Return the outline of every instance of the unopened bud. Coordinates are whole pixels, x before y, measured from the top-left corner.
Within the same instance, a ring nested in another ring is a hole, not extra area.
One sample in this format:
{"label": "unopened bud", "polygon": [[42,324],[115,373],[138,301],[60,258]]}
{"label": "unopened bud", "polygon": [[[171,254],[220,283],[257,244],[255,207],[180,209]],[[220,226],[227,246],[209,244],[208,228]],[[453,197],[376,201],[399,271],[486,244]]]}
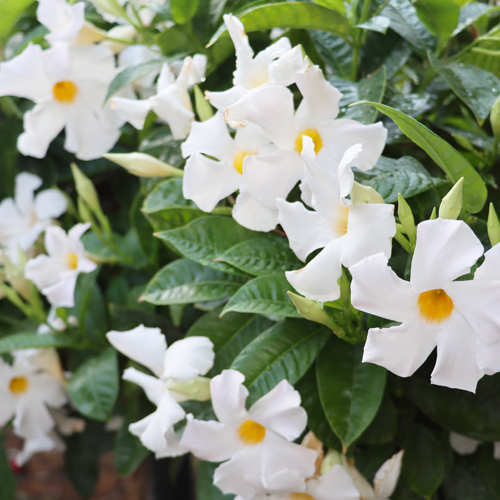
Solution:
{"label": "unopened bud", "polygon": [[105,154],[103,157],[119,165],[124,168],[132,174],[141,177],[169,177],[173,176],[178,177],[182,177],[184,174],[183,170],[179,169],[161,161],[154,157],[144,153],[134,152],[135,153],[117,154]]}
{"label": "unopened bud", "polygon": [[492,106],[490,114],[490,120],[494,136],[500,136],[500,97],[499,97]]}
{"label": "unopened bud", "polygon": [[372,204],[379,203],[386,203],[382,197],[376,190],[369,186],[365,186],[355,181],[354,182],[350,195],[351,200],[353,204],[366,203]]}
{"label": "unopened bud", "polygon": [[500,223],[494,207],[492,203],[490,203],[488,216],[487,223],[487,230],[489,239],[492,246],[493,246],[500,242]]}
{"label": "unopened bud", "polygon": [[401,194],[402,193],[398,193],[398,216],[411,245],[414,248],[416,241],[416,228],[412,211],[409,205]]}
{"label": "unopened bud", "polygon": [[114,16],[127,19],[127,15],[125,11],[122,7],[117,0],[93,0],[93,2],[97,8],[105,12]]}
{"label": "unopened bud", "polygon": [[322,475],[329,471],[334,465],[342,465],[343,461],[342,454],[335,450],[329,449],[324,458],[321,467],[321,473]]}
{"label": "unopened bud", "polygon": [[462,210],[462,198],[464,178],[462,177],[452,188],[448,193],[443,199],[440,205],[439,210],[439,217],[445,219],[450,219],[454,220],[458,218]]}
{"label": "unopened bud", "polygon": [[326,326],[333,330],[334,330],[338,327],[333,320],[323,309],[317,302],[296,294],[292,292],[288,291],[288,295],[300,314],[304,318]]}
{"label": "unopened bud", "polygon": [[203,377],[197,377],[197,378],[184,382],[179,382],[174,385],[169,385],[168,389],[183,395],[187,397],[191,400],[202,401],[207,401],[211,399],[210,390],[210,379]]}
{"label": "unopened bud", "polygon": [[194,86],[195,106],[197,114],[201,121],[206,121],[214,115],[213,109],[211,105],[205,97],[205,96],[197,84]]}
{"label": "unopened bud", "polygon": [[79,196],[92,212],[96,213],[100,213],[101,209],[99,199],[95,188],[91,180],[79,169],[75,163],[71,163],[71,167],[77,192]]}

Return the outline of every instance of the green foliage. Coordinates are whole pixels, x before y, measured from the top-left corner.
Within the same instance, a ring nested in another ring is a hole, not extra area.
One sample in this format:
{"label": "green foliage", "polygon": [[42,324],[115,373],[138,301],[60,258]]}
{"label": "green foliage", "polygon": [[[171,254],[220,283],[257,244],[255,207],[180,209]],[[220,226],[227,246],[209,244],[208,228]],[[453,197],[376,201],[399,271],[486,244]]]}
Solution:
{"label": "green foliage", "polygon": [[413,3],[415,7],[418,16],[429,32],[440,39],[449,37],[454,31],[459,20],[460,8],[454,0],[418,0]]}
{"label": "green foliage", "polygon": [[128,429],[129,422],[125,421],[123,425],[116,434],[114,445],[114,458],[117,472],[121,476],[126,477],[133,473],[141,464],[148,455],[149,451],[142,444],[138,438],[130,433]]}
{"label": "green foliage", "polygon": [[0,18],[2,21],[0,24],[0,41],[2,44],[11,32],[15,24],[23,12],[35,0],[0,0]]}
{"label": "green foliage", "polygon": [[10,466],[9,460],[7,456],[7,452],[4,446],[4,435],[0,433],[0,475],[1,479],[0,484],[0,497],[3,500],[15,500],[16,496],[16,480],[13,472]]}

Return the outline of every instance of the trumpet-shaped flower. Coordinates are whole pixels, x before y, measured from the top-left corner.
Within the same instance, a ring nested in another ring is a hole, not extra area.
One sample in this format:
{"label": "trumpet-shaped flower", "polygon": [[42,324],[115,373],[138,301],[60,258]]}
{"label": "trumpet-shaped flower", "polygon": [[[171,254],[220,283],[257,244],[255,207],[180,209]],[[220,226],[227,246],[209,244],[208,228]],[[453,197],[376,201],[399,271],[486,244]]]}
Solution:
{"label": "trumpet-shaped flower", "polygon": [[255,402],[248,411],[244,406],[249,393],[243,385],[244,375],[234,370],[224,370],[221,375],[214,377],[211,382],[211,390],[213,409],[219,421],[197,421],[188,415],[188,422],[180,443],[201,459],[216,462],[225,461],[215,470],[214,483],[225,493],[233,493],[249,499],[260,493],[281,491],[285,489],[301,492],[305,491],[305,478],[312,476],[315,470],[316,451],[305,448],[290,442],[298,437],[305,428],[307,417],[306,412],[300,406],[300,396],[286,380],[281,381],[275,388]]}
{"label": "trumpet-shaped flower", "polygon": [[68,43],[74,40],[83,26],[85,21],[84,12],[85,6],[84,2],[79,2],[75,4],[71,5],[65,0],[39,0],[37,11],[37,17],[40,23],[44,25],[50,32],[45,38],[52,45],[59,43]]}
{"label": "trumpet-shaped flower", "polygon": [[57,307],[74,307],[74,292],[77,278],[80,273],[89,273],[96,269],[97,265],[85,256],[85,248],[80,240],[84,232],[90,227],[90,223],[80,224],[75,225],[67,234],[62,228],[53,225],[47,229],[45,235],[45,247],[48,255],[42,254],[27,262],[25,268],[25,277],[33,282],[42,293],[46,295],[50,303]]}
{"label": "trumpet-shaped flower", "polygon": [[438,219],[420,223],[417,228],[417,240],[411,268],[410,282],[401,280],[387,265],[387,258],[382,253],[368,257],[350,268],[352,276],[352,303],[357,309],[402,323],[400,325],[382,329],[370,328],[364,350],[363,361],[378,364],[403,377],[411,376],[437,346],[437,360],[430,379],[433,384],[462,389],[474,392],[478,381],[485,373],[478,365],[476,350],[477,341],[492,343],[500,341],[500,313],[497,306],[500,301],[500,282],[489,279],[477,279],[466,281],[453,281],[470,272],[470,268],[483,253],[483,247],[471,229],[462,221]]}
{"label": "trumpet-shaped flower", "polygon": [[147,115],[150,111],[154,111],[157,115],[169,125],[173,136],[177,140],[186,138],[189,133],[194,117],[192,106],[188,91],[190,87],[204,80],[207,58],[203,55],[197,54],[192,57],[185,58],[179,74],[176,79],[167,63],[163,64],[157,84],[157,94],[146,100],[136,100],[123,97],[114,97],[110,100],[112,109],[120,116],[138,129],[142,129]]}
{"label": "trumpet-shaped flower", "polygon": [[22,154],[41,158],[45,156],[50,142],[64,129],[66,130],[65,149],[76,154],[77,158],[87,160],[98,158],[111,149],[120,135],[119,127],[124,123],[107,107],[103,108],[104,101],[109,85],[115,74],[114,56],[110,49],[102,45],[70,46],[60,44],[44,51],[37,45],[29,45],[20,55],[0,64],[0,96],[18,96],[34,101],[36,105],[24,115],[24,131],[18,138],[17,147]]}
{"label": "trumpet-shaped flower", "polygon": [[205,337],[187,337],[174,343],[167,349],[165,337],[158,328],[148,328],[141,325],[132,330],[123,332],[112,331],[107,334],[108,341],[119,351],[131,359],[147,367],[155,376],[149,375],[134,368],[125,369],[123,379],[134,383],[143,388],[148,398],[158,408],[155,412],[141,420],[130,425],[129,431],[141,439],[144,446],[155,453],[156,458],[182,455],[188,451],[185,447],[180,445],[173,426],[185,417],[185,412],[179,403],[191,399],[205,400],[210,398],[208,387],[209,380],[200,376],[206,374],[213,364],[214,356],[212,341]]}
{"label": "trumpet-shaped flower", "polygon": [[[183,194],[186,199],[191,199],[203,210],[207,212],[212,211],[220,200],[228,196],[240,188],[243,182],[242,172],[249,158],[262,152],[265,146],[269,141],[259,127],[250,124],[246,127],[238,130],[233,140],[230,135],[221,113],[217,113],[207,121],[194,123],[189,138],[181,145],[184,157],[190,156],[185,165],[183,184]],[[278,213],[276,207],[270,207],[257,201],[246,193],[240,193],[233,209],[233,217],[242,225],[254,230],[269,231],[276,226]]]}
{"label": "trumpet-shaped flower", "polygon": [[63,194],[55,189],[44,190],[35,196],[34,192],[42,185],[42,181],[38,176],[25,172],[16,175],[15,186],[15,198],[6,198],[0,204],[0,246],[5,252],[11,262],[18,263],[19,248],[25,252],[29,250],[43,230],[51,223],[51,219],[59,217],[67,209],[67,202]]}
{"label": "trumpet-shaped flower", "polygon": [[360,144],[353,146],[346,151],[337,168],[329,160],[328,156],[324,155],[316,161],[313,142],[309,137],[304,137],[305,180],[311,192],[311,204],[315,211],[307,210],[300,202],[290,203],[282,199],[278,200],[279,214],[279,221],[288,236],[291,248],[301,260],[305,261],[308,254],[317,249],[324,247],[322,251],[300,270],[286,272],[287,279],[295,289],[310,299],[322,301],[337,300],[340,296],[340,289],[337,282],[342,273],[342,265],[350,267],[367,256],[382,252],[388,258],[391,253],[391,239],[396,231],[392,205],[363,203],[353,204],[345,198],[351,192],[354,180],[351,165],[355,163],[361,152]]}

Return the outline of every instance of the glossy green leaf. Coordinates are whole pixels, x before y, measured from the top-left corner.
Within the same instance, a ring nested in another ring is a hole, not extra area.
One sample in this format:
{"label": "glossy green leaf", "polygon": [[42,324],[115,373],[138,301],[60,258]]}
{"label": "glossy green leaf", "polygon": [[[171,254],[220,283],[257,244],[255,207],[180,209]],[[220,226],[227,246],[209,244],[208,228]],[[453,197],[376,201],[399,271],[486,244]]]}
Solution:
{"label": "glossy green leaf", "polygon": [[7,452],[4,446],[4,436],[0,433],[0,498],[3,500],[15,500],[16,496],[16,480],[13,472],[11,468],[9,460],[7,456]]}
{"label": "glossy green leaf", "polygon": [[460,8],[454,0],[417,0],[412,4],[415,6],[418,17],[426,27],[429,32],[440,39],[446,38],[450,36],[457,26],[460,10]]}
{"label": "glossy green leaf", "polygon": [[466,5],[460,9],[460,13],[457,26],[451,35],[455,36],[456,35],[475,22],[484,15],[494,9],[490,6],[484,3],[476,2],[471,2]]}
{"label": "glossy green leaf", "polygon": [[118,384],[118,364],[116,351],[110,347],[100,354],[85,361],[76,371],[70,379],[68,389],[71,400],[80,413],[90,418],[98,420],[105,421],[110,418],[112,412],[117,398],[119,389]]}
{"label": "glossy green leaf", "polygon": [[377,414],[371,423],[360,437],[359,442],[366,445],[380,445],[390,443],[394,437],[397,428],[398,418],[397,412],[390,396],[386,393],[383,398]]}
{"label": "glossy green leaf", "polygon": [[487,197],[486,185],[477,172],[466,159],[447,142],[416,120],[403,114],[395,109],[385,105],[376,103],[363,103],[370,104],[392,119],[406,136],[425,151],[447,175],[449,180],[454,184],[463,176],[465,180],[463,194],[464,209],[472,213],[478,213],[483,207]]}
{"label": "glossy green leaf", "polygon": [[346,448],[361,435],[374,419],[382,400],[386,379],[386,369],[373,364],[361,362],[363,350],[363,346],[349,344],[335,337],[331,337],[328,343],[321,352],[316,367],[318,390],[322,406],[330,426]]}
{"label": "glossy green leaf", "polygon": [[316,49],[324,61],[326,65],[334,74],[345,78],[349,78],[353,55],[353,50],[347,41],[331,33],[317,30],[309,30],[309,34],[314,43]]}
{"label": "glossy green leaf", "polygon": [[443,481],[445,474],[445,459],[443,450],[439,441],[430,430],[421,424],[418,424],[408,428],[403,447],[405,451],[402,470],[402,474],[409,486],[416,492],[422,495],[426,498],[431,498],[434,493]]}
{"label": "glossy green leaf", "polygon": [[356,25],[357,28],[362,28],[367,30],[374,31],[385,34],[390,25],[390,18],[383,16],[374,16],[366,22],[361,24]]}
{"label": "glossy green leaf", "polygon": [[[174,139],[168,126],[164,126],[159,128],[155,128],[139,143],[138,151],[153,156],[163,162],[178,167],[182,166],[184,162],[181,150],[181,144],[183,141]],[[180,192],[182,192],[182,182],[181,187]]]}
{"label": "glossy green leaf", "polygon": [[179,259],[162,268],[152,279],[141,297],[141,300],[158,305],[185,304],[223,299],[232,295],[238,290],[245,281],[242,277],[210,269],[188,259]]}
{"label": "glossy green leaf", "polygon": [[170,0],[170,10],[173,20],[178,24],[184,24],[191,20],[195,14],[199,4],[199,0]]}
{"label": "glossy green leaf", "polygon": [[460,59],[461,62],[476,66],[492,73],[499,77],[500,77],[500,38],[485,38],[487,39],[482,39],[472,46],[470,50],[465,53]]}
{"label": "glossy green leaf", "polygon": [[32,4],[34,0],[0,0],[0,41],[4,41],[8,37],[16,23],[25,9]]}
{"label": "glossy green leaf", "polygon": [[[276,28],[307,29],[315,29],[330,32],[345,39],[349,35],[351,30],[348,22],[345,17],[338,12],[309,2],[294,2],[292,3],[271,4],[259,5],[250,9],[238,15],[244,26],[246,32],[264,31]],[[228,34],[224,24],[217,31],[210,41],[209,46],[215,43],[222,35],[226,37]]]}
{"label": "glossy green leaf", "polygon": [[477,119],[480,123],[487,118],[493,105],[500,94],[500,79],[490,72],[474,66],[461,63],[457,63],[445,65],[429,53],[429,59],[434,67],[442,78],[446,81],[453,91],[473,112]]}
{"label": "glossy green leaf", "polygon": [[286,379],[293,385],[300,380],[314,362],[323,347],[331,336],[331,332],[325,327],[304,320],[286,319],[267,330],[246,346],[233,362],[231,368],[239,371],[245,375],[245,384],[249,389],[251,402],[255,401],[276,386],[281,380]]}
{"label": "glossy green leaf", "polygon": [[57,348],[67,347],[78,348],[80,343],[71,335],[61,333],[59,334],[43,334],[43,335],[35,333],[17,333],[12,335],[7,336],[0,339],[0,354],[8,353],[15,350],[33,348],[48,348],[52,347]]}
{"label": "glossy green leaf", "polygon": [[114,304],[110,304],[109,309],[110,309],[111,327],[113,330],[122,331],[133,329],[139,324],[143,324],[147,327],[155,328],[159,328],[166,334],[168,331],[173,329],[172,323],[163,315],[156,314],[143,309],[138,306],[134,307],[130,307]]}
{"label": "glossy green leaf", "polygon": [[221,315],[223,315],[231,311],[269,315],[273,315],[299,318],[300,316],[295,307],[287,295],[287,291],[295,291],[287,281],[284,273],[275,273],[255,278],[241,287],[229,301],[226,305]]}
{"label": "glossy green leaf", "polygon": [[311,0],[315,3],[319,5],[338,12],[342,14],[346,13],[345,12],[345,6],[342,0]]}
{"label": "glossy green leaf", "polygon": [[239,225],[233,218],[217,216],[208,216],[193,221],[184,227],[158,233],[157,237],[166,242],[183,256],[210,268],[231,273],[241,274],[234,267],[218,260],[221,255],[233,246],[255,237],[255,233]]}
{"label": "glossy green leaf", "polygon": [[125,421],[121,428],[116,434],[114,445],[114,458],[117,472],[120,476],[125,477],[130,475],[137,469],[150,453],[150,451],[143,446],[139,438],[129,432],[128,426],[130,422]]}
{"label": "glossy green leaf", "polygon": [[299,269],[304,265],[295,255],[289,246],[287,239],[277,235],[268,234],[264,237],[255,238],[242,242],[231,247],[218,258],[219,261],[227,263],[236,268],[246,273],[256,276],[260,276],[275,272]]}
{"label": "glossy green leaf", "polygon": [[229,313],[220,318],[221,308],[218,308],[204,315],[198,320],[193,325],[185,336],[206,336],[214,343],[215,358],[212,373],[217,374],[223,370],[229,368],[234,360],[245,347],[265,330],[269,328],[272,324],[270,320],[261,316],[250,316],[246,314],[236,313]]}
{"label": "glossy green leaf", "polygon": [[401,193],[405,199],[416,195],[420,193],[440,186],[447,183],[446,179],[431,177],[430,175],[419,161],[414,158],[408,156],[404,156],[396,160],[385,157],[380,157],[375,167],[370,170],[365,172],[358,170],[355,171],[355,179],[362,184],[370,186],[376,190],[384,199],[388,203],[395,203],[398,199],[398,193]]}

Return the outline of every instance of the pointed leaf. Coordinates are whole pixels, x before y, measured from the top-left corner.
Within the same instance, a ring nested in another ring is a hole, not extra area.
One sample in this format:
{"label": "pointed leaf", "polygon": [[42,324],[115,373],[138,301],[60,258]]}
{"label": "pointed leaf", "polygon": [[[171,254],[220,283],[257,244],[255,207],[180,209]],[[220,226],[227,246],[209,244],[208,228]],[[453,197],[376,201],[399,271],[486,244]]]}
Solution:
{"label": "pointed leaf", "polygon": [[67,347],[78,348],[80,344],[73,336],[61,333],[57,334],[52,334],[48,333],[43,335],[36,333],[18,333],[7,336],[0,339],[0,354],[4,354],[18,349],[41,348],[50,348]]}
{"label": "pointed leaf", "polygon": [[449,37],[456,28],[458,21],[460,12],[460,8],[454,0],[416,0],[413,4],[415,7],[419,18],[424,24],[429,32],[435,36],[441,39]]}

